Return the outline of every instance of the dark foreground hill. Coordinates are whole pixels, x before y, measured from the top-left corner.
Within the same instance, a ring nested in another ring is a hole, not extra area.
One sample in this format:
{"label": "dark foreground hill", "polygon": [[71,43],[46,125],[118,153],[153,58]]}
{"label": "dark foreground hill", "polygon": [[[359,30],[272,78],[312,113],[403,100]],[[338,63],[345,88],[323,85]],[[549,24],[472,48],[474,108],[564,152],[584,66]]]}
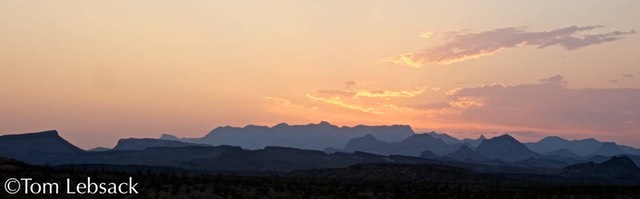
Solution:
{"label": "dark foreground hill", "polygon": [[60,160],[62,161],[67,160],[71,157],[77,157],[87,152],[75,146],[59,136],[58,132],[54,130],[42,132],[0,136],[0,156],[15,158],[27,162],[34,164],[44,164],[54,160]]}
{"label": "dark foreground hill", "polygon": [[[292,172],[288,174],[261,176],[209,175],[183,172],[179,169],[173,170],[159,169],[152,167],[133,166],[125,172],[112,170],[107,166],[100,168],[96,165],[91,169],[80,167],[50,167],[34,166],[0,157],[0,180],[18,176],[27,176],[40,181],[64,183],[67,178],[74,180],[82,180],[88,177],[96,181],[120,182],[131,177],[138,185],[138,195],[92,195],[91,198],[257,198],[497,198],[640,198],[640,186],[583,185],[577,184],[568,185],[544,184],[519,180],[505,180],[503,176],[479,174],[464,169],[435,165],[371,164],[354,165],[350,168]],[[86,198],[86,196],[61,194],[47,195],[10,195],[0,190],[0,198]]]}
{"label": "dark foreground hill", "polygon": [[404,182],[408,181],[413,182],[449,183],[470,184],[479,184],[504,183],[502,184],[514,183],[512,179],[499,177],[496,175],[485,175],[473,172],[473,171],[457,167],[434,164],[357,164],[345,168],[329,169],[320,169],[296,171],[291,172],[288,176],[293,177],[302,177],[316,179],[332,179],[344,181],[351,181],[355,182],[362,181],[377,181]]}
{"label": "dark foreground hill", "polygon": [[609,181],[638,183],[640,185],[640,170],[628,156],[616,156],[602,163],[594,163],[592,162],[574,165],[564,168],[560,174],[562,177],[577,178],[584,178],[597,179],[603,182]]}

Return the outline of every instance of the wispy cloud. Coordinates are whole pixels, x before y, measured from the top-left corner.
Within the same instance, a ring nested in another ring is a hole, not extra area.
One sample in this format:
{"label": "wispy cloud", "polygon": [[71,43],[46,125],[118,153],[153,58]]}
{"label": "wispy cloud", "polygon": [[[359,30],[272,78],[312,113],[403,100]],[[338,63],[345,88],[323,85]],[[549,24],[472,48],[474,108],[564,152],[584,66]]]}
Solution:
{"label": "wispy cloud", "polygon": [[319,90],[315,91],[314,95],[319,96],[333,97],[354,98],[359,98],[363,97],[372,98],[397,98],[401,97],[403,98],[410,97],[414,97],[423,93],[425,89],[421,88],[416,89],[406,90]]}
{"label": "wispy cloud", "polygon": [[[382,103],[382,101],[387,101],[396,98],[409,98],[417,96],[423,93],[425,89],[423,88],[416,88],[418,89],[400,90],[360,90],[356,89],[346,90],[318,90],[312,93],[306,95],[306,97],[316,102],[320,102],[333,105],[347,109],[356,110],[367,113],[380,114],[384,114],[386,110],[397,110],[399,109],[397,105],[386,102]],[[353,88],[350,82],[348,85],[349,88]]]}
{"label": "wispy cloud", "polygon": [[381,90],[365,91],[367,90],[357,91],[355,97],[366,97],[379,98],[400,97],[414,97],[418,95],[423,93],[425,91],[422,89],[418,89],[414,90],[405,90],[397,91]]}
{"label": "wispy cloud", "polygon": [[312,100],[326,103],[349,109],[361,111],[367,113],[379,114],[383,114],[383,112],[375,108],[369,107],[364,107],[359,105],[351,104],[348,103],[342,100],[342,98],[338,97],[324,97],[316,96],[312,94],[307,94],[306,96]]}
{"label": "wispy cloud", "polygon": [[496,53],[503,49],[528,45],[543,48],[550,46],[558,45],[563,47],[567,50],[573,50],[588,46],[617,40],[623,38],[625,35],[634,34],[635,30],[627,31],[615,31],[606,33],[594,34],[581,34],[581,33],[603,27],[604,26],[573,26],[554,30],[537,32],[527,31],[527,27],[510,27],[481,32],[454,31],[447,34],[444,39],[444,43],[417,52],[407,53],[384,60],[387,62],[408,65],[414,67],[420,67],[426,64],[450,64],[470,59],[491,55]]}

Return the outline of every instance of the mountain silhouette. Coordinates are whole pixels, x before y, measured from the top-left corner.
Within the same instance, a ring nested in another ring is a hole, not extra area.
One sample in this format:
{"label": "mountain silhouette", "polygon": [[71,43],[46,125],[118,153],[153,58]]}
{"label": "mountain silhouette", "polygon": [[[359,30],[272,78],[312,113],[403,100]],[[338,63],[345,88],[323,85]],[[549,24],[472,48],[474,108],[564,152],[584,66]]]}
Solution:
{"label": "mountain silhouette", "polygon": [[505,134],[500,136],[485,140],[484,139],[476,149],[477,152],[483,156],[491,160],[500,160],[509,162],[513,162],[527,159],[540,157],[540,155],[532,151],[523,144],[518,141],[509,135]]}
{"label": "mountain silhouette", "polygon": [[[285,123],[281,123],[272,127],[249,125],[243,128],[226,126],[216,128],[202,138],[182,138],[178,140],[185,142],[200,143],[214,145],[227,145],[240,146],[246,149],[261,149],[267,146],[279,146],[306,149],[322,150],[329,147],[336,148],[343,148],[350,139],[363,136],[370,134],[381,140],[390,142],[399,141],[414,134],[410,126],[406,125],[378,126],[370,126],[360,125],[352,127],[339,127],[324,121],[317,124],[297,125],[289,125]],[[161,139],[175,140],[176,136],[167,135],[163,135]]]}
{"label": "mountain silhouette", "polygon": [[435,138],[428,134],[415,134],[397,143],[393,143],[395,146],[397,151],[396,154],[415,156],[419,156],[423,151],[427,150],[431,151],[436,154],[441,156],[446,154],[451,151],[451,147],[443,141],[439,139]]}
{"label": "mountain silhouette", "polygon": [[461,140],[445,133],[439,133],[435,132],[431,131],[433,132],[425,133],[430,135],[435,138],[439,139],[446,143],[446,144],[459,146],[459,144],[464,144],[468,145],[472,149],[476,147],[480,144],[481,141],[487,139],[482,135],[480,135],[480,137],[476,139],[465,138]]}
{"label": "mountain silhouette", "polygon": [[174,140],[167,140],[148,138],[129,138],[127,139],[120,139],[117,144],[112,150],[143,150],[147,148],[156,147],[175,147],[196,146],[207,146],[209,145],[183,142]]}
{"label": "mountain silhouette", "polygon": [[416,157],[421,155],[422,152],[427,150],[432,152],[439,156],[445,155],[456,149],[461,144],[455,145],[449,145],[439,139],[433,137],[429,134],[415,134],[399,142],[385,142],[378,140],[373,136],[369,135],[358,138],[355,138],[349,141],[344,149],[351,152],[356,151],[360,151],[383,155],[403,155]]}
{"label": "mountain silhouette", "polygon": [[580,157],[586,157],[598,155],[607,156],[613,156],[621,154],[640,155],[640,150],[632,147],[617,144],[613,142],[601,142],[595,139],[591,138],[579,140],[569,140],[556,136],[550,136],[544,138],[537,142],[526,143],[525,145],[533,151],[541,154],[545,154],[554,151],[565,149]]}
{"label": "mountain silhouette", "polygon": [[560,149],[544,153],[541,155],[548,156],[555,156],[565,158],[577,159],[581,157],[577,155],[570,151],[566,149],[562,148],[563,149]]}
{"label": "mountain silhouette", "polygon": [[618,145],[619,148],[626,154],[635,155],[640,156],[640,149],[635,148],[628,146],[622,145]]}
{"label": "mountain silhouette", "polygon": [[437,159],[441,158],[441,157],[434,153],[428,150],[426,150],[422,152],[419,157],[429,159]]}
{"label": "mountain silhouette", "polygon": [[89,150],[86,151],[91,152],[100,152],[112,150],[109,148],[101,147],[97,147]]}
{"label": "mountain silhouette", "polygon": [[604,142],[600,147],[590,154],[594,155],[611,156],[613,156],[622,154],[626,154],[625,153],[616,143],[612,142]]}
{"label": "mountain silhouette", "polygon": [[58,132],[54,130],[40,132],[0,136],[0,156],[12,158],[31,163],[40,164],[44,164],[55,161],[58,159],[65,159],[68,157],[85,153],[85,151],[75,146],[59,136]]}
{"label": "mountain silhouette", "polygon": [[358,163],[401,163],[409,161],[413,163],[427,163],[432,161],[418,158],[408,160],[359,152],[353,153],[342,153],[326,154],[322,151],[301,149],[286,147],[268,147],[258,150],[247,150],[234,146],[208,146],[200,145],[196,146],[192,143],[183,143],[175,141],[151,139],[122,139],[114,150],[91,152],[86,152],[76,147],[59,136],[55,130],[45,132],[0,136],[0,156],[14,159],[31,164],[42,165],[66,165],[71,164],[88,165],[139,165],[172,167],[197,171],[224,172],[250,172],[273,171],[289,171],[299,169],[330,168],[346,167]]}
{"label": "mountain silhouette", "polygon": [[459,161],[470,162],[485,161],[488,159],[486,158],[476,151],[475,151],[466,145],[461,145],[458,150],[454,151],[454,152],[447,155],[446,157],[453,160]]}
{"label": "mountain silhouette", "polygon": [[386,142],[384,142],[379,140],[374,136],[370,134],[367,134],[367,135],[349,140],[346,145],[344,149],[346,151],[361,151],[373,153],[378,154],[385,154],[388,147]]}
{"label": "mountain silhouette", "polygon": [[556,136],[549,136],[544,138],[537,142],[529,143],[524,144],[532,150],[538,153],[545,153],[562,149],[566,149],[575,154],[581,156],[588,156],[602,145],[602,143],[592,138],[580,140],[574,140],[570,141]]}
{"label": "mountain silhouette", "polygon": [[485,135],[480,135],[480,137],[476,139],[474,139],[466,138],[461,140],[462,143],[466,143],[470,145],[471,148],[475,148],[484,140],[486,140],[487,139],[483,136]]}
{"label": "mountain silhouette", "polygon": [[[209,172],[283,172],[304,169],[341,168],[356,164],[365,163],[441,164],[465,168],[480,172],[547,174],[569,165],[590,161],[604,162],[610,158],[598,155],[584,159],[574,160],[570,158],[552,158],[534,153],[509,135],[500,136],[483,141],[475,150],[467,144],[458,144],[450,145],[428,134],[416,134],[397,142],[386,142],[379,140],[371,133],[353,139],[347,144],[352,151],[336,150],[329,154],[322,151],[288,147],[270,146],[256,150],[249,150],[236,146],[221,145],[214,146],[159,139],[122,139],[113,150],[100,150],[86,152],[66,141],[55,131],[0,136],[0,156],[11,158],[31,164],[44,165],[123,165],[140,165],[177,168],[183,170]],[[640,162],[640,156],[628,156],[632,161]],[[554,157],[567,152],[559,150]]]}
{"label": "mountain silhouette", "polygon": [[166,140],[179,140],[179,138],[173,135],[167,134],[162,134],[159,138],[159,139]]}
{"label": "mountain silhouette", "polygon": [[462,142],[456,138],[453,137],[447,134],[443,133],[441,134],[433,131],[428,133],[426,133],[433,137],[441,140],[447,144],[459,144]]}
{"label": "mountain silhouette", "polygon": [[615,156],[608,160],[602,163],[595,163],[593,162],[585,163],[569,166],[563,169],[560,175],[565,177],[582,178],[598,178],[607,179],[634,178],[640,181],[640,168],[635,164],[631,158],[625,155],[620,156]]}

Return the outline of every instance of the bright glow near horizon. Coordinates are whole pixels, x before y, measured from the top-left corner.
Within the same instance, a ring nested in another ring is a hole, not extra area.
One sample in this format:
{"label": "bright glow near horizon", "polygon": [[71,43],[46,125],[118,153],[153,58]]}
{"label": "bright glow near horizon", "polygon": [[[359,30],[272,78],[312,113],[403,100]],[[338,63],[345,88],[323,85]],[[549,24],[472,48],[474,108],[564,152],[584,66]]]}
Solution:
{"label": "bright glow near horizon", "polygon": [[611,2],[594,0],[550,1],[392,1],[376,0],[336,1],[188,1],[43,1],[9,0],[0,2],[0,134],[31,132],[54,128],[72,142],[84,148],[100,146],[112,147],[120,137],[157,137],[164,132],[184,137],[200,137],[217,126],[273,125],[282,122],[293,124],[316,123],[323,120],[339,125],[357,125],[409,124],[418,132],[436,130],[456,136],[477,138],[479,134],[492,135],[510,132],[520,140],[531,141],[550,135],[577,138],[595,137],[600,140],[640,146],[640,60],[640,48],[640,2],[632,0]]}

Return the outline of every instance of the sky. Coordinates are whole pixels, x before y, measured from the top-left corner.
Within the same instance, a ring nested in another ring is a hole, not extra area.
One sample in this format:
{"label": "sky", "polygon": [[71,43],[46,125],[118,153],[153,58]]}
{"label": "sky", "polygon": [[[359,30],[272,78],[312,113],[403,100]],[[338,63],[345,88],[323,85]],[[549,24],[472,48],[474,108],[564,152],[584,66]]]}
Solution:
{"label": "sky", "polygon": [[157,137],[164,132],[183,137],[201,137],[217,126],[274,125],[278,123],[303,124],[327,121],[340,126],[398,124],[409,124],[418,133],[434,130],[462,138],[509,133],[522,141],[535,141],[547,135],[557,135],[571,139],[594,138],[640,147],[640,37],[640,2],[635,0],[601,1],[597,0],[537,1],[441,1],[333,0],[221,1],[115,0],[105,1],[1,0],[0,5],[0,135],[56,129],[70,142],[87,149],[99,146],[113,147],[118,139],[129,137]]}

